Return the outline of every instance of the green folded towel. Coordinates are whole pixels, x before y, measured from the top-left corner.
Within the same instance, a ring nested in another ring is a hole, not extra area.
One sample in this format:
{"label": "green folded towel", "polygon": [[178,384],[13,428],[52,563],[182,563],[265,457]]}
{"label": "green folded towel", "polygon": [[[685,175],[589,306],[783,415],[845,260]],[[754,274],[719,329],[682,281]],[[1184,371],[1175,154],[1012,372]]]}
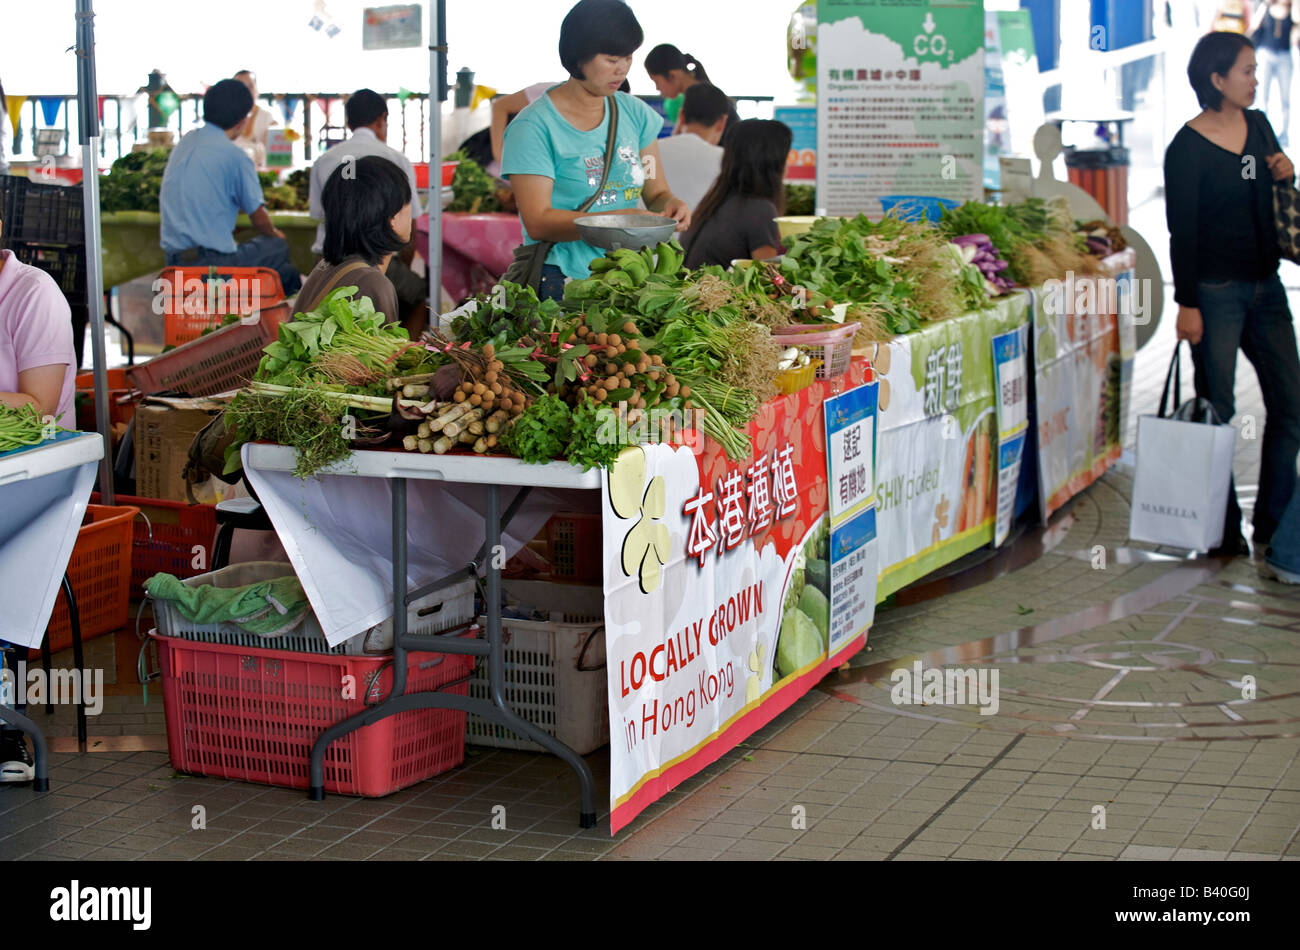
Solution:
{"label": "green folded towel", "polygon": [[301,585],[296,576],[290,575],[236,588],[222,588],[207,584],[190,587],[173,575],[161,573],[150,578],[144,586],[148,594],[156,599],[169,601],[189,621],[200,624],[234,623],[251,633],[265,637],[279,636],[292,632],[301,622],[311,608]]}

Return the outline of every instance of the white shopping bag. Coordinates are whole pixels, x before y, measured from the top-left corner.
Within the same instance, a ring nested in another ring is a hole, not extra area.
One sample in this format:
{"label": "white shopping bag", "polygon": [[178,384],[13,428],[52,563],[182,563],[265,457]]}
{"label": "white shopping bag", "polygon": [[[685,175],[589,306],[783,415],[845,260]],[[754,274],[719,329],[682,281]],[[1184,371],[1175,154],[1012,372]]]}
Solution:
{"label": "white shopping bag", "polygon": [[[1158,415],[1141,417],[1138,422],[1136,475],[1134,480],[1129,538],[1196,551],[1208,551],[1222,543],[1236,432],[1231,425],[1219,424],[1212,407],[1205,400],[1194,399],[1182,404],[1172,416],[1166,416],[1170,380],[1168,375]],[[1176,376],[1181,345],[1176,348],[1169,375],[1175,377],[1175,403],[1181,388]]]}

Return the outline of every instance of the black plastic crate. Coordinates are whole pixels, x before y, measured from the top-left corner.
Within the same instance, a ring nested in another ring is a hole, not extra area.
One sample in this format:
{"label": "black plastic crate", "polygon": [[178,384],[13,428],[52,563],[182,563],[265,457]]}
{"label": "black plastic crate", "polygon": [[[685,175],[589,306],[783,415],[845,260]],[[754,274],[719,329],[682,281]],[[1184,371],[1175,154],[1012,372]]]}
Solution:
{"label": "black plastic crate", "polygon": [[14,242],[83,245],[85,241],[83,218],[83,193],[81,185],[44,184],[19,176],[0,176],[0,212],[3,216],[3,227],[6,244]]}
{"label": "black plastic crate", "polygon": [[18,260],[47,272],[54,279],[72,307],[85,306],[87,302],[86,273],[86,256],[84,247],[65,247],[37,245],[16,241],[5,241]]}

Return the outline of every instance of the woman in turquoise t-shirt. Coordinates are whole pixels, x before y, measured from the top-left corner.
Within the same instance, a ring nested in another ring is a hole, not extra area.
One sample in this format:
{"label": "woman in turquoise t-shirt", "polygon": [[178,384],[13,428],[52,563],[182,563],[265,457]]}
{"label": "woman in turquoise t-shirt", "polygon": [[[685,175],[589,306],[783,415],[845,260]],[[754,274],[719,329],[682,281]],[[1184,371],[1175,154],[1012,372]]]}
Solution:
{"label": "woman in turquoise t-shirt", "polygon": [[[639,197],[651,211],[674,219],[683,232],[690,224],[690,208],[673,194],[661,173],[657,141],[663,119],[639,98],[617,91],[631,68],[632,54],[643,42],[643,32],[624,0],[581,0],[563,20],[559,46],[560,60],[571,77],[523,110],[506,130],[501,172],[512,181],[526,242],[556,241],[544,267],[540,295],[561,299],[564,280],[588,277],[590,261],[604,253],[579,238],[574,220],[584,215],[621,213],[637,209]],[[608,131],[609,96],[617,96],[618,115],[614,159],[601,195],[584,214],[574,211],[596,192],[602,176]]]}

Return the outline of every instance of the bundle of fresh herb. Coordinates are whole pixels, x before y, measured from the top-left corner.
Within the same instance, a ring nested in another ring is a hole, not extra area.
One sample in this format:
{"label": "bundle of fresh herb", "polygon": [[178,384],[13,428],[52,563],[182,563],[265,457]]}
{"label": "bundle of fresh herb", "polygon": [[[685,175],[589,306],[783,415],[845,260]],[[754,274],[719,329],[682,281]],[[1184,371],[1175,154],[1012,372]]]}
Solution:
{"label": "bundle of fresh herb", "polygon": [[[424,368],[434,369],[432,355],[423,345],[410,341],[406,330],[399,324],[386,322],[384,315],[376,312],[369,297],[355,298],[358,288],[354,286],[336,289],[312,312],[297,315],[294,321],[280,325],[278,340],[266,346],[255,379],[288,387],[323,376],[322,369],[327,369],[342,356],[353,358],[374,384],[385,377],[412,374]],[[353,384],[367,385],[362,378]]]}
{"label": "bundle of fresh herb", "polygon": [[352,451],[348,440],[378,434],[391,411],[392,400],[364,401],[368,397],[359,397],[309,382],[296,387],[263,386],[239,391],[226,410],[226,425],[238,431],[238,438],[227,450],[226,471],[238,469],[240,445],[250,441],[268,441],[292,447],[297,451],[295,474],[304,479],[312,476],[328,465],[345,459]]}
{"label": "bundle of fresh herb", "polygon": [[490,342],[500,349],[536,332],[553,332],[559,323],[567,319],[558,303],[550,299],[540,301],[534,289],[503,280],[491,293],[479,296],[470,312],[463,313],[452,321],[451,328],[456,340],[479,345]]}
{"label": "bundle of fresh herb", "polygon": [[496,185],[493,179],[475,162],[463,152],[459,151],[445,157],[445,161],[459,161],[452,180],[453,200],[445,210],[451,212],[486,213],[500,211],[500,205],[496,195]]}
{"label": "bundle of fresh herb", "polygon": [[505,433],[501,443],[511,454],[530,464],[541,464],[562,456],[569,443],[572,426],[572,417],[570,409],[557,395],[547,395],[538,399],[519,416]]}

